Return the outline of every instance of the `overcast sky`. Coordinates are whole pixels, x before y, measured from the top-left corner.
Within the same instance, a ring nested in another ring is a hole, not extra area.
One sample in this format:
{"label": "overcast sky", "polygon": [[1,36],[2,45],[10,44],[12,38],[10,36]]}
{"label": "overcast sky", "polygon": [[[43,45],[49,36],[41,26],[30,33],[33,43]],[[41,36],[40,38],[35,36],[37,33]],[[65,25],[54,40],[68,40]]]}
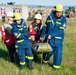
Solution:
{"label": "overcast sky", "polygon": [[39,5],[50,6],[55,5],[59,3],[63,4],[65,6],[76,6],[76,0],[0,0],[0,5],[2,3],[6,4],[4,3],[11,2],[15,2],[15,4],[21,4],[34,5]]}

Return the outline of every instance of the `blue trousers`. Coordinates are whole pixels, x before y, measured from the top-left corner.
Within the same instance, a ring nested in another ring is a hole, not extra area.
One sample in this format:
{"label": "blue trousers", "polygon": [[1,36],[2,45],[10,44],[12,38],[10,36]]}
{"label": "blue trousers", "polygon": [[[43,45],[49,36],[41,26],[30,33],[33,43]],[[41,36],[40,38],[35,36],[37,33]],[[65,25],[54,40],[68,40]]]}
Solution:
{"label": "blue trousers", "polygon": [[46,61],[50,59],[50,57],[54,54],[53,64],[57,66],[60,66],[62,61],[62,47],[63,46],[59,45],[55,47],[52,46],[52,51],[47,53],[47,55],[45,59]]}
{"label": "blue trousers", "polygon": [[19,57],[20,64],[20,68],[23,69],[24,68],[26,64],[30,66],[32,66],[32,62],[33,56],[32,51],[30,47],[26,47],[28,48],[23,48],[19,49],[21,48],[17,49],[16,50],[16,51]]}

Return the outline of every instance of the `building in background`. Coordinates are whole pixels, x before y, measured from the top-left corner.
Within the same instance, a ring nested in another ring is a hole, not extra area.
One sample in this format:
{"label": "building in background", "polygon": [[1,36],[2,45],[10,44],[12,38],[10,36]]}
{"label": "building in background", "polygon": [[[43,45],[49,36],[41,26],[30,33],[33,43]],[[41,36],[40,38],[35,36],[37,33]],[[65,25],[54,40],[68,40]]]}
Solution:
{"label": "building in background", "polygon": [[[4,7],[6,9],[6,13],[9,12],[20,12],[23,18],[23,19],[27,20],[28,16],[28,6],[26,5],[0,5],[0,8]],[[0,20],[1,18],[1,13],[0,15]]]}

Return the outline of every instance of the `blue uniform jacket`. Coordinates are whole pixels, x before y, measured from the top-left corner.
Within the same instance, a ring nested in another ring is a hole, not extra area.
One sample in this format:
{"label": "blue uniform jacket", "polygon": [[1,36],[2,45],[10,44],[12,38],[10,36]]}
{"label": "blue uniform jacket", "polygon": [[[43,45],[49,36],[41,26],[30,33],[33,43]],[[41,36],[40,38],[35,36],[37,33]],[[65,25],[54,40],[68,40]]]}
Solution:
{"label": "blue uniform jacket", "polygon": [[63,42],[64,38],[64,31],[66,27],[66,20],[64,16],[59,17],[61,18],[56,18],[55,16],[55,12],[52,12],[48,17],[45,23],[41,34],[41,38],[45,38],[44,37],[46,33],[46,38],[49,34],[51,37],[51,39],[49,43],[52,45],[50,46],[54,46],[59,45]]}
{"label": "blue uniform jacket", "polygon": [[29,41],[28,37],[29,39],[28,30],[24,20],[22,18],[21,20],[21,24],[17,24],[15,21],[14,24],[12,27],[12,33],[16,38],[15,45],[16,43],[16,48],[25,48],[29,47],[30,43],[30,39]]}

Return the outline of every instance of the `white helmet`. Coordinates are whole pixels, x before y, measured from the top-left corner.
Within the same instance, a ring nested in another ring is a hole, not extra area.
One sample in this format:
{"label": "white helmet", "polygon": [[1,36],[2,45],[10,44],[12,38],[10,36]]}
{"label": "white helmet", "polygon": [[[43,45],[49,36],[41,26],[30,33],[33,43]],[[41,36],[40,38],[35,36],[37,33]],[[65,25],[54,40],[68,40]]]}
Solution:
{"label": "white helmet", "polygon": [[13,17],[13,12],[8,12],[7,15],[7,17]]}
{"label": "white helmet", "polygon": [[40,19],[41,21],[42,17],[41,14],[36,14],[34,18],[36,19]]}

